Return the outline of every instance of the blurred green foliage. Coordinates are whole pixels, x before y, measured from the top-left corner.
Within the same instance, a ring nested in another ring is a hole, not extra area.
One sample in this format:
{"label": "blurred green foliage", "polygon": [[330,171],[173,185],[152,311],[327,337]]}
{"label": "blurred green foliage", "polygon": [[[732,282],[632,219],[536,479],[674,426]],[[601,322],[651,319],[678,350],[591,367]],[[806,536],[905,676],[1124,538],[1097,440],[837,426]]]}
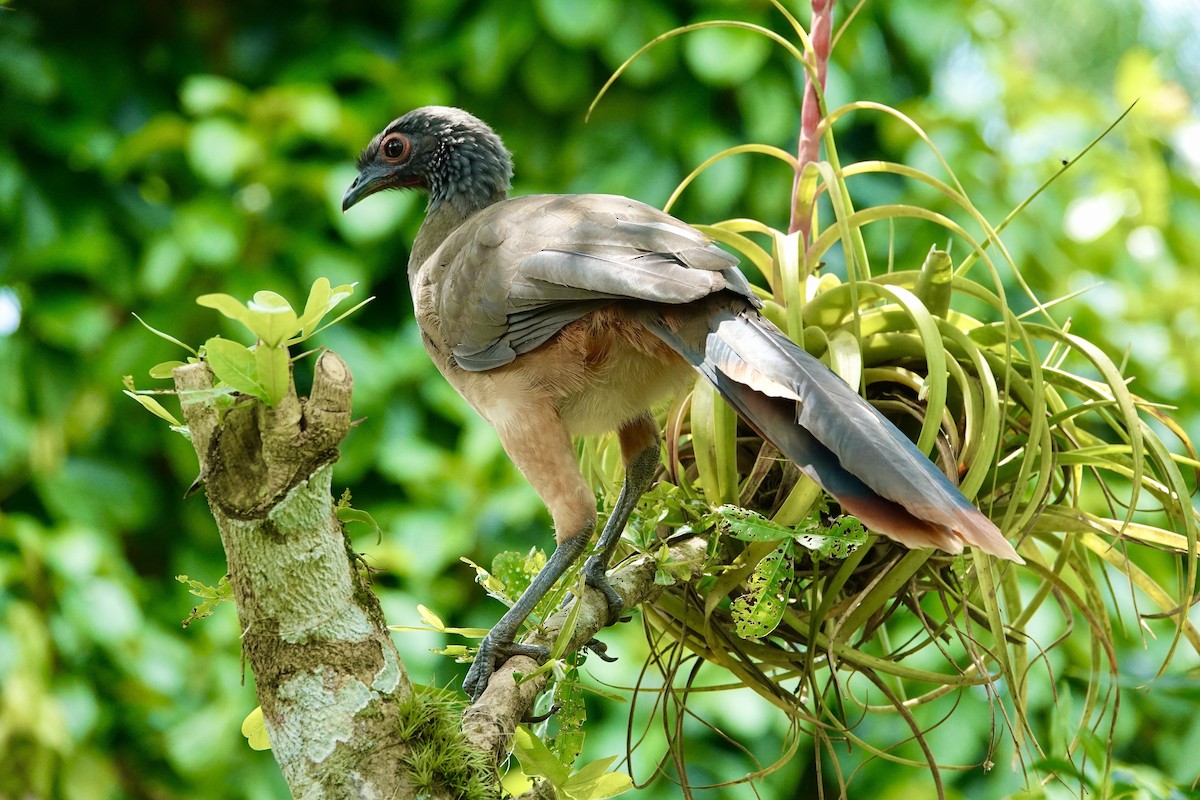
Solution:
{"label": "blurred green foliage", "polygon": [[[287,792],[270,755],[248,749],[237,728],[256,700],[240,666],[236,616],[228,605],[186,631],[179,626],[194,602],[175,574],[215,585],[226,567],[202,498],[181,499],[197,468],[189,445],[122,395],[122,373],[148,386],[147,368],[183,354],[137,325],[131,312],[191,343],[238,330],[192,298],[219,291],[244,299],[264,288],[299,301],[315,278],[359,285],[378,300],[316,340],[342,354],[354,372],[356,416],[366,418],[347,441],[334,480],[381,524],[383,539],[360,535],[391,623],[414,624],[422,601],[454,625],[487,626],[498,616],[459,557],[487,564],[498,550],[549,544],[546,515],[487,429],[433,371],[418,341],[404,279],[407,246],[421,220],[422,200],[413,194],[384,195],[343,217],[338,206],[357,152],[392,116],[435,101],[464,106],[495,125],[517,157],[516,191],[615,191],[660,205],[690,168],[722,148],[749,140],[790,147],[797,132],[800,73],[780,54],[745,34],[717,30],[670,41],[633,65],[585,125],[583,111],[606,76],[640,45],[678,23],[733,16],[783,28],[770,6],[750,1],[542,0],[526,3],[420,0],[397,3],[89,4],[47,0],[0,11],[0,797],[285,797]],[[1072,167],[1010,227],[1003,239],[1035,291],[1045,300],[1100,285],[1056,310],[1075,319],[1073,330],[1127,356],[1139,393],[1177,406],[1193,439],[1200,435],[1200,97],[1200,30],[1185,3],[1064,0],[940,4],[895,0],[866,5],[835,46],[829,81],[830,106],[857,98],[889,103],[921,122],[988,217],[996,222],[1136,99],[1135,112],[1084,161]],[[1157,662],[1131,631],[1123,658],[1131,683],[1147,681],[1150,691],[1127,693],[1114,750],[1130,786],[1196,779],[1197,689],[1182,679],[1153,679]],[[745,157],[726,160],[700,177],[673,211],[691,221],[748,215],[785,227],[791,176],[779,163]],[[884,117],[857,115],[837,128],[843,161],[884,157],[938,172],[923,144]],[[779,756],[780,720],[750,699],[713,708],[711,719],[766,765]],[[756,767],[709,730],[686,723],[693,785],[737,779]],[[874,761],[854,776],[855,792],[880,798],[922,796],[921,773]],[[400,649],[417,680],[443,686],[461,679],[449,661],[426,652],[443,641],[433,634],[402,634]],[[624,752],[625,707],[602,702],[588,713],[586,759]],[[956,716],[934,743],[966,762],[979,759],[992,722],[982,712]],[[815,785],[813,753],[802,744],[794,758],[759,786],[762,797],[790,797]],[[900,200],[946,211],[942,197],[880,178],[850,185],[860,206]],[[1021,776],[999,762],[997,771],[963,773],[952,796],[998,797],[1021,789]],[[613,684],[630,684],[646,648],[635,632],[606,634],[623,661],[596,671]],[[919,266],[931,243],[918,225],[895,240],[896,263]],[[628,770],[642,782],[652,768],[648,759]],[[749,796],[742,786],[712,796]]]}

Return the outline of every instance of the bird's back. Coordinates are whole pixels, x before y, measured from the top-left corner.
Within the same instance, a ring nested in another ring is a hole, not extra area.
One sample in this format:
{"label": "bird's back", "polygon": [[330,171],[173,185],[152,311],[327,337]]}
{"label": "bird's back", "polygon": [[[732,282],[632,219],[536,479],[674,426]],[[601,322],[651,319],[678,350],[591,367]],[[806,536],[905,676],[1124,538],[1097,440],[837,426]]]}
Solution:
{"label": "bird's back", "polygon": [[[420,324],[426,335],[452,355],[458,367],[471,371],[494,369],[540,346],[574,320],[621,299],[680,305],[728,289],[756,303],[748,283],[736,268],[737,261],[701,232],[648,205],[627,198],[601,194],[524,196],[489,205],[444,233],[444,239],[417,265],[411,279]],[[425,224],[436,230],[442,223],[434,211]]]}

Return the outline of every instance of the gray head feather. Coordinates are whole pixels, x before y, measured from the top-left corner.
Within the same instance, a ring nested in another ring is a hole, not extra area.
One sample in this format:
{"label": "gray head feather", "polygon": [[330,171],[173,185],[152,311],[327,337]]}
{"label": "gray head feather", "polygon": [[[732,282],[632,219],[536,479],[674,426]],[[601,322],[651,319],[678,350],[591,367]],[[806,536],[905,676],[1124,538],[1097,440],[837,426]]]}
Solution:
{"label": "gray head feather", "polygon": [[429,106],[413,110],[395,120],[374,139],[360,158],[360,165],[374,157],[383,138],[394,133],[404,133],[413,143],[413,167],[420,170],[430,197],[430,210],[447,201],[465,212],[505,199],[512,175],[511,155],[498,135],[485,123],[467,112],[457,108],[441,106]]}

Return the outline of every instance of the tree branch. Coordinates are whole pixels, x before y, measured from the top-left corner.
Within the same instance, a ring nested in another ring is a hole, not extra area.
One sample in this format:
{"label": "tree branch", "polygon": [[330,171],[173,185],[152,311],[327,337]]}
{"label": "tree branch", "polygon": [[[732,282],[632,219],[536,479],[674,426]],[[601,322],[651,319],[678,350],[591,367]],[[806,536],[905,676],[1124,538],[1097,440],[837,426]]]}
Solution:
{"label": "tree branch", "polygon": [[198,458],[208,501],[221,534],[243,634],[243,645],[253,673],[273,751],[294,796],[301,798],[413,797],[413,784],[402,762],[410,747],[400,734],[398,704],[414,692],[374,595],[354,561],[331,499],[331,474],[339,443],[349,431],[352,378],[343,360],[327,351],[317,361],[311,398],[300,400],[291,386],[288,395],[274,408],[244,396],[223,410],[213,401],[213,375],[205,363],[177,367],[174,378]]}
{"label": "tree branch", "polygon": [[[516,684],[515,673],[527,675],[537,670],[538,663],[530,657],[516,656],[506,661],[492,676],[484,693],[464,714],[463,730],[472,746],[490,754],[497,764],[507,756],[516,726],[528,716],[538,695],[545,687],[548,678],[541,676]],[[638,557],[616,570],[610,577],[611,583],[624,600],[627,609],[655,600],[666,587],[654,581],[659,566],[655,556],[647,554]],[[587,587],[583,594],[583,605],[566,651],[577,652],[605,626],[609,611],[603,593]],[[707,544],[699,538],[689,538],[669,548],[669,562],[688,566],[690,574],[686,581],[695,580],[701,575]],[[545,621],[538,632],[526,637],[523,642],[552,648],[565,624],[574,604],[569,604]]]}

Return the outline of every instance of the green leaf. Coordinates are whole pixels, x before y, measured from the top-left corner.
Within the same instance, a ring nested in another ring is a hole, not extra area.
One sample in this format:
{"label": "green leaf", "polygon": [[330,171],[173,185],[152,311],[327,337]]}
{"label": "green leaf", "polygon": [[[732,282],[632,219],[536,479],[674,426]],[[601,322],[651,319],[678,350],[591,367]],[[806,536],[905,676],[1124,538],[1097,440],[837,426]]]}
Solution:
{"label": "green leaf", "polygon": [[496,555],[492,562],[491,575],[503,584],[505,595],[516,599],[527,588],[532,578],[546,565],[546,554],[538,548],[532,548],[525,554],[514,551],[505,551]]}
{"label": "green leaf", "polygon": [[579,674],[578,666],[568,670],[566,679],[554,683],[552,705],[558,709],[555,716],[559,729],[548,745],[560,762],[569,767],[574,764],[582,751],[585,738],[584,725],[586,721],[586,705],[584,699],[584,687],[578,682]]}
{"label": "green leaf", "polygon": [[228,575],[222,577],[216,586],[209,586],[190,578],[186,575],[177,575],[176,580],[187,585],[189,593],[202,599],[201,603],[192,609],[188,616],[182,623],[182,627],[187,628],[194,622],[212,615],[214,609],[219,603],[234,600],[233,592]]}
{"label": "green leaf", "polygon": [[187,350],[196,356],[198,351],[174,337],[151,326],[135,313],[133,316],[148,330],[154,334]]}
{"label": "green leaf", "polygon": [[390,630],[405,631],[427,631],[432,630],[438,632],[460,635],[470,638],[483,638],[489,631],[485,628],[469,628],[447,627],[439,616],[423,605],[418,604],[417,608],[418,614],[427,627],[403,626],[389,626]]}
{"label": "green leaf", "polygon": [[338,323],[368,303],[375,299],[374,296],[367,298],[341,314],[329,322],[312,331],[311,334],[306,334],[294,341],[301,341],[326,329]]}
{"label": "green leaf", "polygon": [[793,537],[793,541],[811,552],[813,558],[831,558],[843,560],[868,541],[869,536],[861,521],[849,516],[841,516],[826,528],[818,528],[808,531],[797,531]]}
{"label": "green leaf", "polygon": [[592,761],[579,768],[570,778],[564,788],[568,788],[574,785],[580,786],[594,781],[604,774],[611,764],[616,760],[616,755]]}
{"label": "green leaf", "polygon": [[417,610],[419,615],[426,624],[435,629],[441,631],[445,631],[445,626],[441,619],[433,612],[428,608],[422,604],[417,604]]}
{"label": "green leaf", "polygon": [[260,751],[271,749],[269,737],[265,724],[265,720],[261,706],[254,709],[244,720],[241,727],[241,733],[246,738],[251,749]]}
{"label": "green leaf", "polygon": [[672,586],[689,579],[692,573],[692,563],[671,560],[670,547],[664,541],[655,553],[656,567],[654,578],[654,583],[658,585]]}
{"label": "green leaf", "polygon": [[519,765],[513,764],[501,778],[501,786],[508,796],[517,797],[529,791],[533,786],[533,781],[526,775]]}
{"label": "green leaf", "polygon": [[357,284],[344,284],[332,289],[327,278],[322,277],[314,281],[302,315],[298,322],[302,334],[294,341],[301,341],[311,336],[324,316],[342,301],[352,295],[354,288]]}
{"label": "green leaf", "polygon": [[230,295],[226,294],[215,293],[202,295],[196,299],[198,305],[214,309],[231,319],[242,322],[249,312],[245,305]]}
{"label": "green leaf", "polygon": [[137,402],[153,414],[177,427],[181,427],[183,424],[154,398],[127,390],[123,390],[125,394]]}
{"label": "green leaf", "polygon": [[[465,663],[471,661],[473,651],[465,645],[449,645],[443,648],[430,650],[433,654],[444,655],[450,657],[461,663]],[[409,630],[404,628],[391,628],[399,630]],[[428,630],[426,629],[411,629],[414,630]]]}
{"label": "green leaf", "polygon": [[623,773],[611,772],[600,775],[596,778],[585,783],[577,785],[573,784],[574,778],[570,780],[564,790],[572,800],[602,800],[623,794],[633,789],[632,777]]}
{"label": "green leaf", "polygon": [[205,359],[218,379],[239,392],[266,400],[267,392],[257,379],[256,358],[254,353],[240,343],[214,336],[205,343]]}
{"label": "green leaf", "polygon": [[714,513],[730,535],[742,541],[776,541],[790,539],[795,535],[793,529],[772,521],[754,511],[727,504],[717,508]]}
{"label": "green leaf", "polygon": [[706,380],[698,378],[692,393],[692,426],[693,446],[700,485],[704,491],[705,498],[712,503],[731,502],[737,500],[739,487],[736,456],[737,452],[737,415]]}
{"label": "green leaf", "polygon": [[785,543],[769,553],[757,564],[745,585],[746,591],[734,600],[731,609],[737,635],[744,639],[760,638],[768,635],[777,627],[783,616],[793,574],[791,560],[788,556],[791,543]]}
{"label": "green leaf", "polygon": [[505,584],[485,569],[476,564],[469,559],[463,557],[459,559],[476,570],[476,582],[485,588],[489,595],[509,605],[513,604],[513,599],[507,594]]}
{"label": "green leaf", "polygon": [[953,275],[953,263],[948,253],[933,246],[928,254],[920,270],[914,289],[914,293],[934,316],[945,318],[949,309],[952,291],[951,286]]}
{"label": "green leaf", "polygon": [[533,734],[524,726],[519,726],[514,733],[513,742],[513,752],[519,760],[526,775],[543,776],[556,788],[564,786],[569,777],[568,769],[563,765],[537,736]]}
{"label": "green leaf", "polygon": [[264,401],[271,406],[276,405],[286,397],[289,391],[291,374],[288,350],[281,346],[267,346],[264,341],[253,351],[258,382],[265,391]]}
{"label": "green leaf", "polygon": [[174,360],[159,363],[149,369],[149,373],[150,377],[160,379],[169,379],[173,378],[173,370],[177,367],[185,365],[185,362]]}
{"label": "green leaf", "polygon": [[371,526],[377,533],[381,533],[381,528],[375,520],[372,515],[364,510],[351,507],[339,505],[336,510],[336,515],[339,520],[344,523],[354,522],[361,523]]}
{"label": "green leaf", "polygon": [[298,331],[298,321],[295,313],[288,302],[279,294],[269,291],[258,291],[247,306],[247,312],[242,321],[264,344],[271,348],[277,347]]}
{"label": "green leaf", "polygon": [[853,390],[858,391],[862,380],[863,372],[863,361],[860,343],[857,337],[849,331],[839,330],[830,334],[828,338],[828,351],[831,369],[849,385]]}
{"label": "green leaf", "polygon": [[330,281],[324,277],[319,277],[313,282],[301,316],[298,321],[301,333],[304,337],[308,336],[328,309],[328,303],[331,292]]}
{"label": "green leaf", "polygon": [[[571,608],[561,630],[559,632],[551,649],[551,660],[564,659],[566,651],[574,634],[583,605],[583,603],[576,601],[571,604]],[[586,583],[584,574],[580,571],[578,583],[574,591],[576,597],[582,597]]]}

